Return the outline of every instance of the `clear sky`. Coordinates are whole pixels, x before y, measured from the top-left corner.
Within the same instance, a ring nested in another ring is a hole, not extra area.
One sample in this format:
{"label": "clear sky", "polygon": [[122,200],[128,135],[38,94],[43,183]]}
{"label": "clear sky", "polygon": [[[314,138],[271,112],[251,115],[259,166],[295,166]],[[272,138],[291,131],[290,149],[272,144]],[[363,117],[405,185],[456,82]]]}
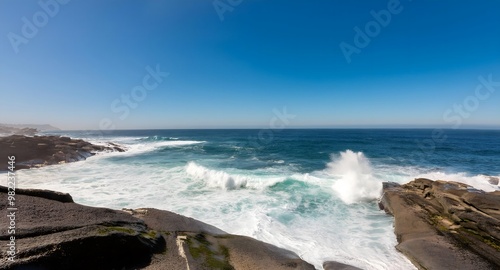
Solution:
{"label": "clear sky", "polygon": [[0,123],[52,124],[63,129],[136,128],[226,128],[267,127],[279,110],[295,115],[286,120],[286,127],[416,127],[431,126],[454,127],[500,127],[500,0],[463,1],[389,0],[380,1],[210,0],[121,1],[115,0],[42,0],[38,1],[0,0],[0,7]]}

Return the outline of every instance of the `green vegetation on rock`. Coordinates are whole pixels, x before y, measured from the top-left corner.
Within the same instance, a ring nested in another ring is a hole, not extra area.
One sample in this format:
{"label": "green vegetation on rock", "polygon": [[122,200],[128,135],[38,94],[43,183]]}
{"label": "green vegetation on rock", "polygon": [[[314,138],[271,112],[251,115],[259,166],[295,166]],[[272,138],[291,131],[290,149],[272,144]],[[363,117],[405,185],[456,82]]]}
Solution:
{"label": "green vegetation on rock", "polygon": [[194,236],[195,237],[188,236],[187,241],[190,253],[194,259],[204,259],[204,265],[210,269],[233,270],[235,269],[229,263],[229,251],[227,247],[223,246],[215,246],[208,240],[204,234],[201,233]]}

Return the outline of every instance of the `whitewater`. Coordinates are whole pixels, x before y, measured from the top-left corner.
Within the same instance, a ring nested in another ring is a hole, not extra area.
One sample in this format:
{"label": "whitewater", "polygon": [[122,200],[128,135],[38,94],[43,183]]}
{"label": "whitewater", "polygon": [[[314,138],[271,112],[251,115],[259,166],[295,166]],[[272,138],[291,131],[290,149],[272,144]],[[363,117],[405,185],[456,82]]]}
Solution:
{"label": "whitewater", "polygon": [[448,131],[449,140],[438,146],[426,159],[410,154],[420,148],[418,141],[426,138],[428,131],[408,130],[397,131],[379,130],[290,130],[277,134],[273,140],[256,145],[249,142],[248,136],[257,134],[258,130],[209,131],[197,130],[152,130],[148,131],[123,131],[105,136],[87,131],[61,132],[55,134],[81,138],[98,144],[113,142],[121,145],[128,150],[122,153],[101,153],[84,161],[18,171],[19,188],[42,188],[70,193],[77,203],[116,209],[150,207],[168,210],[206,222],[233,234],[246,235],[293,251],[320,270],[324,261],[333,260],[353,265],[365,269],[416,269],[409,261],[393,247],[397,244],[393,229],[393,218],[377,208],[382,189],[382,181],[405,183],[420,177],[463,182],[486,191],[500,190],[498,184],[490,183],[490,176],[499,176],[500,152],[499,131]]}

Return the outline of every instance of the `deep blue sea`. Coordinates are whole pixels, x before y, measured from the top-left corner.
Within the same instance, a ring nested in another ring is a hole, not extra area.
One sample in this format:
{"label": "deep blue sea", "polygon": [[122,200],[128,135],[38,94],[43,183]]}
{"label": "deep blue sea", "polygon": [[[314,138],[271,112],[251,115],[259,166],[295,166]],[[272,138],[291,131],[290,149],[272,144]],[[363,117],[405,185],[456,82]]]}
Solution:
{"label": "deep blue sea", "polygon": [[247,235],[293,251],[320,269],[323,261],[334,260],[347,263],[366,269],[415,269],[407,259],[396,251],[392,217],[379,210],[377,204],[383,181],[405,183],[419,177],[463,182],[487,191],[498,190],[500,186],[489,183],[490,176],[500,177],[500,130],[364,129],[332,129],[284,130],[257,129],[253,130],[140,130],[118,131],[104,135],[96,131],[65,131],[49,133],[84,139],[98,144],[113,142],[121,145],[128,150],[123,153],[102,153],[80,162],[19,171],[19,187],[52,189],[71,193],[76,202],[91,205],[119,209],[124,208],[153,207],[172,211],[210,223],[230,233]]}

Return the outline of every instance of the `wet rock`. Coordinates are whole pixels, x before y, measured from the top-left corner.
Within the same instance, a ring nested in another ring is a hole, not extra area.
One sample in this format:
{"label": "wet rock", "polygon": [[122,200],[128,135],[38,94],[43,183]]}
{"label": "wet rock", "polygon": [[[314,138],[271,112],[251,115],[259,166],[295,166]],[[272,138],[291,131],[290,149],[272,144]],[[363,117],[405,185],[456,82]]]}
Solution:
{"label": "wet rock", "polygon": [[323,265],[324,270],[362,270],[362,269],[346,264],[341,263],[333,261],[326,261],[328,262],[324,262]]}
{"label": "wet rock", "polygon": [[[60,202],[73,202],[73,200],[70,194],[66,193],[59,192],[47,190],[35,189],[17,189],[16,188],[15,193],[19,195],[26,195],[30,196],[43,198]],[[6,193],[8,192],[8,188],[4,186],[0,186],[0,192]]]}
{"label": "wet rock", "polygon": [[489,178],[488,182],[493,185],[499,185],[499,179],[500,181],[499,177],[489,177]]}

